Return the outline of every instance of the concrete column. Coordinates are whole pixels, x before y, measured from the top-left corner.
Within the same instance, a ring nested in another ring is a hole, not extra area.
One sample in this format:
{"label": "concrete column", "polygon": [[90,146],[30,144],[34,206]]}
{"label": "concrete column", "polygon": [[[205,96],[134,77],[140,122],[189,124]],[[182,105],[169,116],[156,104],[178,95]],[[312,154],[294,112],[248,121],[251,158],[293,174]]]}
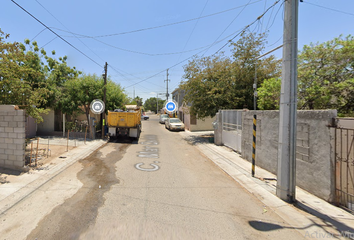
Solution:
{"label": "concrete column", "polygon": [[223,145],[222,144],[222,113],[220,110],[216,115],[217,128],[215,129],[214,130],[214,143],[219,146]]}
{"label": "concrete column", "polygon": [[17,170],[25,170],[25,114],[24,110],[17,110],[14,105],[0,105],[0,167],[2,167]]}

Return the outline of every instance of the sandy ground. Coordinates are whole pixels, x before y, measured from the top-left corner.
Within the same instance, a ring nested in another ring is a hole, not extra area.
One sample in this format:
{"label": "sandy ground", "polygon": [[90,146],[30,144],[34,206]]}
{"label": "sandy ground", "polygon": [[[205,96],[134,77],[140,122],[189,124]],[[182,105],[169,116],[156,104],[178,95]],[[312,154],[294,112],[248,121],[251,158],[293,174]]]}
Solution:
{"label": "sandy ground", "polygon": [[25,154],[26,158],[26,165],[29,164],[30,157],[32,151],[32,160],[31,167],[36,168],[35,163],[37,157],[37,167],[43,166],[44,165],[50,163],[52,159],[59,157],[66,152],[71,150],[75,148],[74,146],[53,145],[43,144],[38,144],[38,153],[37,150],[37,144],[34,140],[33,145],[29,144],[26,148]]}
{"label": "sandy ground", "polygon": [[[85,144],[84,141],[76,140],[68,140],[64,138],[60,138],[48,139],[44,138],[40,138],[37,146],[37,139],[31,139],[27,144],[25,151],[25,158],[26,160],[25,165],[29,167],[29,172],[22,172],[6,169],[0,168],[0,184],[4,184],[12,182],[16,182],[17,176],[25,174],[30,174],[36,171],[40,171],[46,169],[50,165],[56,164],[55,162],[63,155],[68,152],[76,148],[77,146]],[[32,152],[32,159],[30,157]],[[32,163],[30,165],[30,158]],[[63,156],[63,161],[65,158]]]}

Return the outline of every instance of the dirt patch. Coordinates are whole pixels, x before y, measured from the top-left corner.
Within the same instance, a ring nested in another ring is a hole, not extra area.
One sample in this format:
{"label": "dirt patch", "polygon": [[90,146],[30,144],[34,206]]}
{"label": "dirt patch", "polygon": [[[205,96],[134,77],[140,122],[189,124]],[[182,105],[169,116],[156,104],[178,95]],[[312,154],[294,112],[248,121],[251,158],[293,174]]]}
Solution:
{"label": "dirt patch", "polygon": [[7,180],[7,176],[3,176],[2,172],[1,174],[0,172],[0,184],[4,184],[10,182]]}
{"label": "dirt patch", "polygon": [[[27,172],[8,169],[0,168],[0,184],[4,184],[13,182],[16,177],[24,174],[29,173],[34,170],[44,170],[48,169],[50,164],[55,164],[53,160],[54,160],[77,147],[72,146],[56,145],[51,144],[48,148],[48,144],[38,144],[38,153],[37,150],[37,145],[35,140],[32,145],[30,144],[27,145],[25,151],[25,165],[29,167],[29,171]],[[32,160],[30,157],[31,155],[31,146],[32,148]],[[37,165],[35,164],[37,157]],[[30,158],[32,163],[30,165]]]}
{"label": "dirt patch", "polygon": [[[104,203],[104,193],[109,190],[111,186],[120,182],[115,175],[115,163],[121,159],[130,144],[122,144],[108,143],[85,159],[78,161],[83,165],[83,169],[77,174],[78,179],[84,184],[77,193],[61,205],[57,207],[48,215],[40,221],[37,227],[27,237],[27,239],[78,239],[81,233],[86,231],[90,224],[94,223],[98,214],[98,210]],[[104,152],[111,152],[106,155],[102,154]]]}
{"label": "dirt patch", "polygon": [[[75,148],[75,147],[72,146],[56,145],[38,144],[38,152],[37,149],[37,143],[33,141],[33,144],[28,144],[25,151],[25,158],[26,162],[25,163],[26,165],[31,167],[32,168],[36,168],[35,163],[37,158],[37,167],[40,167],[44,165],[48,164],[54,159],[58,157]],[[32,152],[32,158],[30,157]]]}

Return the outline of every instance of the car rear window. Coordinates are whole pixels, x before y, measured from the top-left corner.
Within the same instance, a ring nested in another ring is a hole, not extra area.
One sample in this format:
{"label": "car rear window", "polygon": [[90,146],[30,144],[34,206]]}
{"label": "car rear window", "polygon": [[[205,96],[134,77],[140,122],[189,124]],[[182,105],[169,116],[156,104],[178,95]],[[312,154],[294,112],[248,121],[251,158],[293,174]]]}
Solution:
{"label": "car rear window", "polygon": [[170,119],[170,122],[173,123],[179,123],[182,122],[178,119]]}

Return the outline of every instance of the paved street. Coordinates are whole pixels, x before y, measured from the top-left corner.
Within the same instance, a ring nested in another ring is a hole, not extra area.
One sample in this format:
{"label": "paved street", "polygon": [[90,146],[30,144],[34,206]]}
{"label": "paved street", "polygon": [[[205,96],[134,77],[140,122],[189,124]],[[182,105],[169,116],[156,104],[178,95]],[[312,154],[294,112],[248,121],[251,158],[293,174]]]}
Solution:
{"label": "paved street", "polygon": [[108,143],[90,156],[77,162],[42,186],[33,194],[10,209],[1,218],[1,239],[199,239],[302,239],[300,233],[289,226],[276,214],[259,201],[219,168],[198,150],[191,141],[184,141],[183,133],[167,131],[158,121],[155,116],[143,123],[143,132],[138,142],[126,140]]}

